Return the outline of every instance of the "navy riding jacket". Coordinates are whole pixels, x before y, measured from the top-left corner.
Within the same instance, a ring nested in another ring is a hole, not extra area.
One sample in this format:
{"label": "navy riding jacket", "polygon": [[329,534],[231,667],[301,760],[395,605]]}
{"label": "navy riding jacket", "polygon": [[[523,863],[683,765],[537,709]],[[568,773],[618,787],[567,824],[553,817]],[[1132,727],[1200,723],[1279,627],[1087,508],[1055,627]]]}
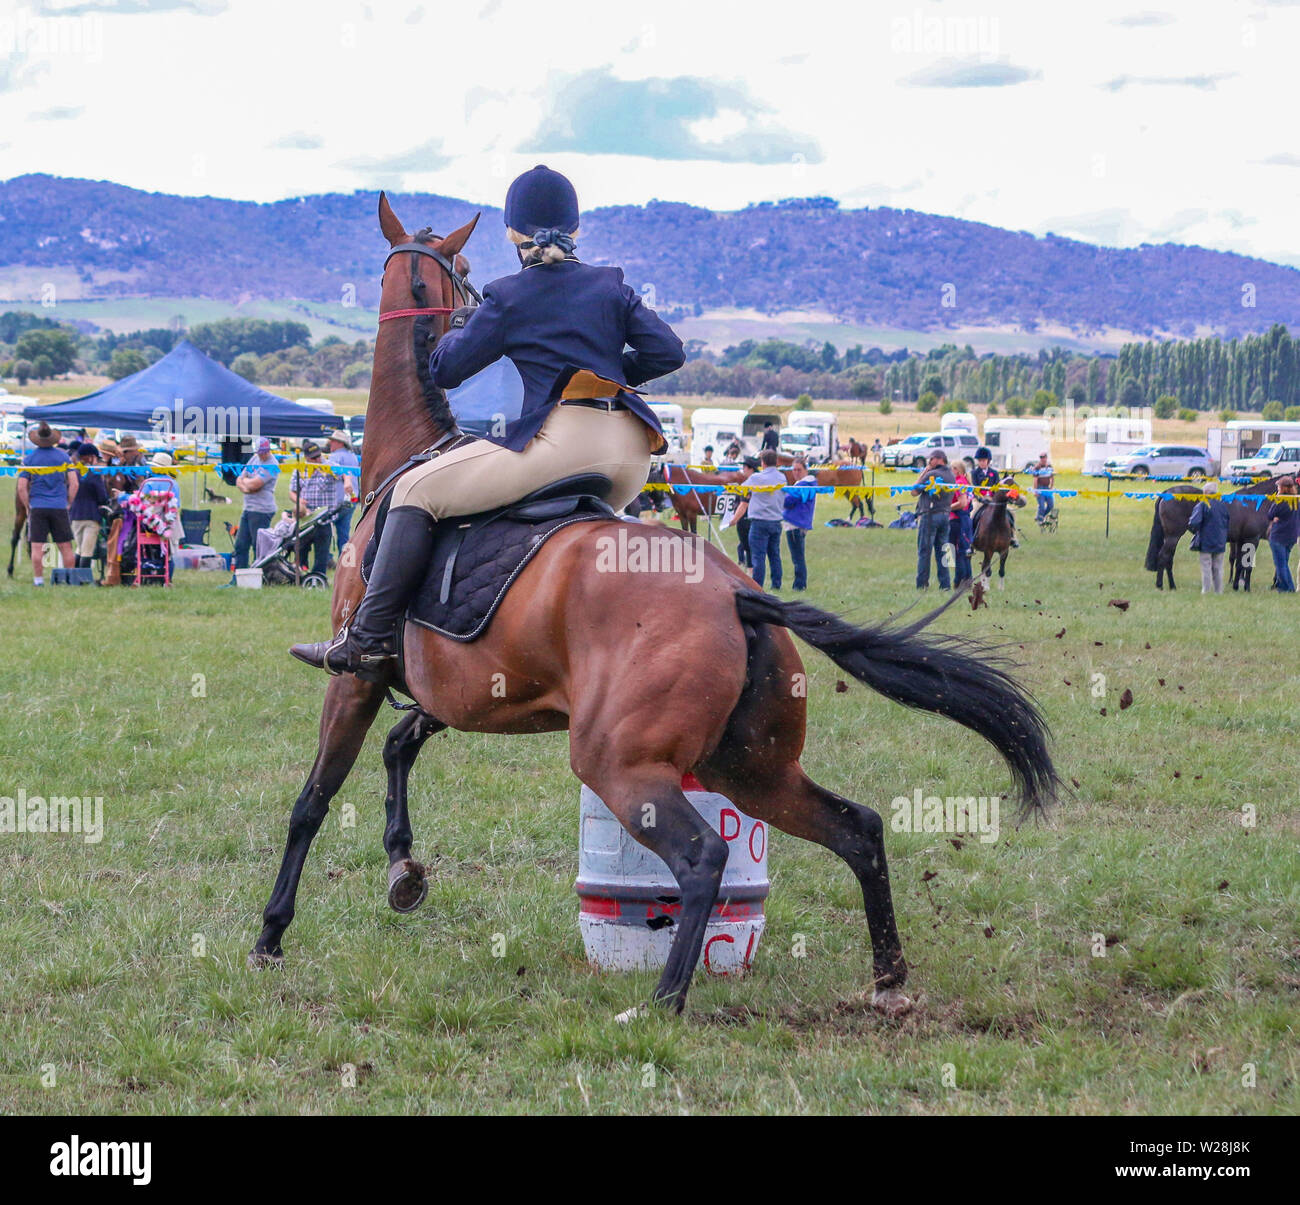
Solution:
{"label": "navy riding jacket", "polygon": [[[554,264],[536,264],[485,286],[482,301],[462,328],[450,330],[437,341],[428,365],[435,385],[448,390],[453,413],[463,419],[457,387],[465,386],[466,411],[477,405],[482,424],[462,421],[461,425],[502,446],[518,451],[536,434],[575,371],[585,369],[618,384],[634,387],[680,368],[686,358],[681,340],[627,283],[619,268],[590,266],[571,258]],[[636,394],[620,391],[619,398],[662,439],[662,430],[654,413]],[[484,372],[504,357],[512,363],[518,375]],[[482,399],[475,404],[470,378],[483,373]]]}

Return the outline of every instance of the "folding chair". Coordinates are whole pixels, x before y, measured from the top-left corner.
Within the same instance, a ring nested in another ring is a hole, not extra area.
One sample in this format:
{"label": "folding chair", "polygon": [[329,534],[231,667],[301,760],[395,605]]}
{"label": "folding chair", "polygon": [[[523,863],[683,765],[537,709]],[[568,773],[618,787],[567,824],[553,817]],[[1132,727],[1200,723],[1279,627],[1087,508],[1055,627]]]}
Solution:
{"label": "folding chair", "polygon": [[206,546],[208,542],[212,513],[210,509],[197,510],[191,509],[181,509],[180,514],[180,520],[183,533],[182,544]]}

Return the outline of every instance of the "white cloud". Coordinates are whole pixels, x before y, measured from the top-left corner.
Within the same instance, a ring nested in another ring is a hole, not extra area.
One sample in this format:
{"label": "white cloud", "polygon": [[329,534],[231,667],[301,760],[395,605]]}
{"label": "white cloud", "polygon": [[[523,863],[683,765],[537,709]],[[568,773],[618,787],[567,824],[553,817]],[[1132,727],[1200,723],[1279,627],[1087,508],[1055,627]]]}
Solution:
{"label": "white cloud", "polygon": [[[796,21],[786,0],[661,0],[643,7],[551,0],[544,21],[526,0],[494,0],[482,6],[316,0],[309,8],[249,0],[45,0],[21,28],[0,18],[0,115],[6,176],[38,171],[117,180],[146,189],[262,200],[393,184],[499,205],[512,175],[543,160],[574,177],[585,205],[672,200],[723,208],[790,196],[826,194],[853,205],[893,204],[1042,233],[1047,229],[1125,245],[1174,236],[1279,259],[1291,256],[1300,159],[1292,153],[1293,48],[1300,39],[1300,7],[1257,6],[1201,6],[1196,20],[1105,0],[1045,18],[1041,0],[887,0],[853,7],[838,0],[800,0]],[[611,125],[637,116],[637,84],[664,84],[653,159]],[[554,84],[560,74],[617,81],[601,95],[623,104],[556,114]],[[78,109],[70,119],[34,121],[37,114]],[[696,81],[696,109],[679,81]]]}

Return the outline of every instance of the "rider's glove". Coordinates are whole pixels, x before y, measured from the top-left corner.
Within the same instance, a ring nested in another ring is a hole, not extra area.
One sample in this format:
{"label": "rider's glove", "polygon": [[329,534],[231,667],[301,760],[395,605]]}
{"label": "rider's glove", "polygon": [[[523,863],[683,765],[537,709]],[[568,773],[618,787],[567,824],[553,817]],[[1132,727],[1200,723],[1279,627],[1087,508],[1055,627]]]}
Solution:
{"label": "rider's glove", "polygon": [[453,311],[450,317],[449,325],[449,329],[460,329],[464,327],[474,312],[477,306],[462,306]]}

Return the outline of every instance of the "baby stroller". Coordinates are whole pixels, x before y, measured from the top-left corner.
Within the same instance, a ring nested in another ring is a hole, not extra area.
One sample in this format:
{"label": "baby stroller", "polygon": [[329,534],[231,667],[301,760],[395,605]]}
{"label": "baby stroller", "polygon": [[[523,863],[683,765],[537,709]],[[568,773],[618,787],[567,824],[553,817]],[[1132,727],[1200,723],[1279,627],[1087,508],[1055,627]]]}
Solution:
{"label": "baby stroller", "polygon": [[[274,527],[258,533],[260,542],[263,537],[270,537],[268,548],[251,563],[251,567],[263,569],[263,583],[270,585],[292,585],[296,581],[304,588],[314,589],[328,587],[328,580],[323,572],[296,573],[299,553],[295,545],[295,529],[291,519],[287,518]],[[342,510],[342,505],[319,510],[298,524],[296,530],[297,541],[300,545],[323,525],[331,525]]]}

